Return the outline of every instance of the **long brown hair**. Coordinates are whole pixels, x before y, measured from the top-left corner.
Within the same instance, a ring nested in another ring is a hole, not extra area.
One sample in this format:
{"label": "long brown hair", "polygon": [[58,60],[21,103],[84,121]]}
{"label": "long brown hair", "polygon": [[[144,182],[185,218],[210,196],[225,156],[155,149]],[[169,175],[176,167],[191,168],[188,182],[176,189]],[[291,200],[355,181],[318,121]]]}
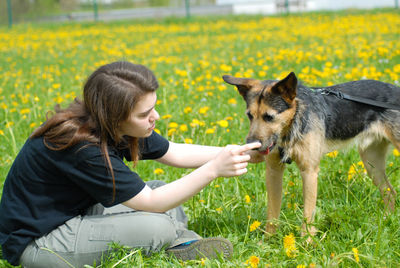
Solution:
{"label": "long brown hair", "polygon": [[115,199],[115,179],[107,147],[110,146],[118,146],[122,144],[126,144],[130,150],[132,160],[135,166],[138,159],[138,139],[134,137],[121,137],[118,132],[119,127],[121,122],[127,120],[130,114],[141,97],[147,93],[157,90],[158,86],[157,80],[152,72],[144,66],[124,61],[118,61],[100,67],[89,76],[84,86],[83,93],[83,101],[76,99],[70,104],[68,108],[62,109],[58,106],[56,106],[52,116],[47,115],[47,119],[45,123],[38,128],[31,134],[30,138],[43,137],[44,144],[51,150],[64,150],[81,142],[86,141],[92,144],[100,147],[105,160],[106,165],[111,175],[113,183],[113,202]]}

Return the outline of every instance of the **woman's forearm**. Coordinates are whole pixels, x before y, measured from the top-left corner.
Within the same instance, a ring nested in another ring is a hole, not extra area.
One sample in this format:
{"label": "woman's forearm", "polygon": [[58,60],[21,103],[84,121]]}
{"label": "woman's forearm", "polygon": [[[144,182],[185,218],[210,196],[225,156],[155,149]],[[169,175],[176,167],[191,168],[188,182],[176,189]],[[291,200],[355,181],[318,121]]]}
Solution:
{"label": "woman's forearm", "polygon": [[208,185],[212,180],[216,178],[216,174],[210,166],[210,162],[195,170],[189,174],[179,179],[155,189],[146,188],[134,198],[124,203],[124,204],[137,210],[140,210],[152,212],[165,212],[180,205],[195,195]]}
{"label": "woman's forearm", "polygon": [[186,144],[174,143],[170,142],[170,147],[168,151],[162,158],[157,160],[161,163],[176,167],[185,168],[197,168],[203,165],[215,157],[224,147],[206,146],[202,145]]}

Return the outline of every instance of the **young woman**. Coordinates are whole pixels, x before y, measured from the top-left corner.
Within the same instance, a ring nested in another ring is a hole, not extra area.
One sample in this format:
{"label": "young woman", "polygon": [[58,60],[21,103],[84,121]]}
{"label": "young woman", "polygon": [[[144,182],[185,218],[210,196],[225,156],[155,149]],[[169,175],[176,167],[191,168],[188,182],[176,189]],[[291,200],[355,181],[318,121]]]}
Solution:
{"label": "young woman", "polygon": [[[194,232],[187,229],[187,219],[180,205],[193,196],[217,177],[228,177],[241,175],[247,172],[246,167],[251,158],[248,151],[260,147],[259,143],[236,146],[216,147],[173,143],[168,141],[153,131],[159,115],[155,109],[158,83],[152,72],[144,66],[125,62],[115,62],[101,67],[89,76],[83,91],[83,101],[76,100],[66,109],[56,108],[55,113],[30,136],[16,158],[5,181],[0,205],[0,241],[4,257],[12,264],[27,267],[81,267],[87,264],[100,263],[102,255],[108,252],[112,241],[134,248],[141,248],[146,254],[163,249],[184,260],[200,257],[212,258],[217,256],[230,257],[233,247],[228,240],[221,238],[203,239]],[[152,159],[168,165],[184,168],[198,168],[189,174],[168,184],[156,181],[146,183],[124,163],[124,158],[134,164],[141,159]]]}

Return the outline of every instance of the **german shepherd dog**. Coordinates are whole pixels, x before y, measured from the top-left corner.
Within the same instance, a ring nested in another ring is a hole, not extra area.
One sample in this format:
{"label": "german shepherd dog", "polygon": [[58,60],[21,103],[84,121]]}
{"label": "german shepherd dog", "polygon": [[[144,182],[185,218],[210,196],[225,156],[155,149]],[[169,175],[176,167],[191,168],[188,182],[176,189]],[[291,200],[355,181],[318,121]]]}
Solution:
{"label": "german shepherd dog", "polygon": [[266,231],[271,234],[275,233],[277,228],[274,222],[279,216],[281,207],[282,189],[282,178],[286,162],[293,160],[299,168],[303,183],[304,221],[302,228],[302,235],[309,234],[314,236],[316,229],[312,224],[316,205],[317,191],[317,182],[320,160],[325,154],[334,150],[349,146],[350,141],[356,142],[360,155],[368,174],[379,189],[388,210],[394,211],[396,193],[385,174],[385,158],[390,142],[400,151],[400,110],[382,108],[361,103],[342,99],[330,94],[321,94],[321,90],[334,90],[350,95],[362,97],[396,105],[400,105],[400,88],[387,83],[371,80],[364,80],[349,82],[319,89],[307,87],[298,83],[296,76],[293,72],[281,80],[259,80],[248,78],[240,78],[227,75],[223,75],[223,80],[229,84],[235,85],[247,104],[246,112],[250,122],[250,127],[246,142],[260,141],[262,145],[256,154],[266,159],[266,185],[268,197]]}

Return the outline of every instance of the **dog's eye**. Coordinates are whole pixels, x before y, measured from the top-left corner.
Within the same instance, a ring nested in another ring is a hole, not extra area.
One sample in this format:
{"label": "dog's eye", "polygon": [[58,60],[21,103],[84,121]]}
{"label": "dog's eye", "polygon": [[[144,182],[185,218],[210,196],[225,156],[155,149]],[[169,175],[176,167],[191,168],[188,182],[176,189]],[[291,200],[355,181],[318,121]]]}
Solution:
{"label": "dog's eye", "polygon": [[250,121],[252,121],[253,117],[248,111],[247,115]]}
{"label": "dog's eye", "polygon": [[275,118],[271,115],[266,113],[266,114],[263,115],[263,120],[267,122],[269,122],[273,120]]}

